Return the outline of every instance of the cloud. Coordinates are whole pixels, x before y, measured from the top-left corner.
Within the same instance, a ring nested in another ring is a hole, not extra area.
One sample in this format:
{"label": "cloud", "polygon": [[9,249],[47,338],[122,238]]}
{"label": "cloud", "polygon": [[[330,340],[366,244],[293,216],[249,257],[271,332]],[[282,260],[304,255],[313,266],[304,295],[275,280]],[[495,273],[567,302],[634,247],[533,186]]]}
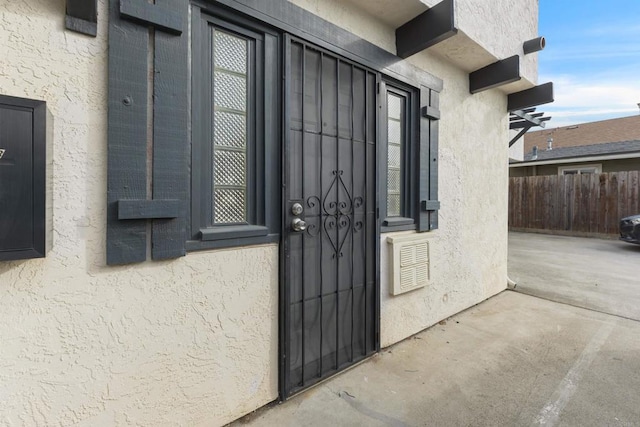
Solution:
{"label": "cloud", "polygon": [[622,38],[629,37],[636,37],[640,36],[640,24],[631,21],[623,22],[620,19],[615,25],[609,24],[591,27],[584,29],[582,33],[587,37],[592,37],[596,38],[601,37],[609,39],[613,37],[618,37]]}
{"label": "cloud", "polygon": [[584,9],[584,2],[561,0],[541,0],[541,29],[547,36],[547,47],[539,56],[539,82],[554,81],[555,103],[540,106],[539,110],[553,116],[547,127],[560,126],[638,114],[640,98],[640,22],[637,18],[640,7],[638,0],[617,0],[613,2],[594,2]]}
{"label": "cloud", "polygon": [[610,72],[588,76],[556,75],[541,76],[540,81],[554,81],[554,103],[542,106],[538,109],[552,116],[552,120],[548,122],[547,127],[554,127],[599,120],[636,114],[640,111],[637,105],[640,101],[640,80],[632,74]]}
{"label": "cloud", "polygon": [[580,116],[591,116],[614,115],[618,114],[622,115],[626,115],[636,113],[638,113],[638,108],[632,108],[620,109],[610,108],[612,109],[576,110],[565,110],[553,111],[553,118],[566,118]]}
{"label": "cloud", "polygon": [[[540,57],[541,62],[545,63],[556,62],[564,62],[585,61],[606,58],[628,58],[640,55],[640,31],[636,34],[620,37],[609,36],[593,37],[561,37],[555,40],[551,40],[547,41],[547,45]],[[605,66],[610,64],[604,63],[595,63],[592,65]]]}
{"label": "cloud", "polygon": [[639,45],[617,46],[613,48],[610,46],[594,46],[588,49],[584,48],[574,50],[564,51],[557,49],[545,53],[545,60],[549,62],[569,62],[606,59],[625,58],[636,58],[640,57],[640,43]]}

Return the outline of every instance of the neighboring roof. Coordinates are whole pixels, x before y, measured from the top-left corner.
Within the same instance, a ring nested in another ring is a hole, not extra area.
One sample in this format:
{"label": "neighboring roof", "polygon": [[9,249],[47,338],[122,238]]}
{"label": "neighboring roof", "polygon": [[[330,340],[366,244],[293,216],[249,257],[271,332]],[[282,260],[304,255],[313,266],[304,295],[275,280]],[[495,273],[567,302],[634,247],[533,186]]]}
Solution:
{"label": "neighboring roof", "polygon": [[565,159],[568,161],[577,161],[595,157],[605,161],[607,157],[626,158],[640,157],[640,138],[638,140],[579,146],[554,148],[552,150],[538,149],[537,157],[534,160],[532,152],[525,153],[523,162],[511,162],[511,165],[522,165],[534,162],[538,164],[543,163],[558,163],[558,160]]}
{"label": "neighboring roof", "polygon": [[550,136],[553,138],[553,149],[564,147],[580,146],[623,141],[640,140],[640,115],[632,116],[580,124],[536,131],[526,133],[524,137],[524,153],[531,153],[533,146],[537,146],[540,152],[547,149],[547,141]]}

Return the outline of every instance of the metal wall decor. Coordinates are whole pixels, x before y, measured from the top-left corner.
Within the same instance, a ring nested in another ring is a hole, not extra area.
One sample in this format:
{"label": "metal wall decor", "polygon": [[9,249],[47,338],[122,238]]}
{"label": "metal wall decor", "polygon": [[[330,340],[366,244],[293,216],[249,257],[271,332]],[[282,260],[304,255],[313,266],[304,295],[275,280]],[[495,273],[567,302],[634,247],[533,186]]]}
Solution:
{"label": "metal wall decor", "polygon": [[[334,179],[322,200],[317,196],[310,196],[306,201],[307,206],[312,209],[320,207],[320,213],[315,215],[307,215],[307,219],[312,218],[317,219],[317,224],[308,224],[307,233],[312,237],[316,237],[322,229],[325,233],[334,250],[333,258],[344,256],[342,249],[346,240],[350,233],[355,233],[360,231],[365,223],[361,220],[355,220],[353,215],[355,210],[363,205],[364,201],[363,197],[359,196],[352,198],[342,178],[344,170],[335,170],[332,172]],[[333,192],[337,192],[339,201],[331,201],[330,196]]]}

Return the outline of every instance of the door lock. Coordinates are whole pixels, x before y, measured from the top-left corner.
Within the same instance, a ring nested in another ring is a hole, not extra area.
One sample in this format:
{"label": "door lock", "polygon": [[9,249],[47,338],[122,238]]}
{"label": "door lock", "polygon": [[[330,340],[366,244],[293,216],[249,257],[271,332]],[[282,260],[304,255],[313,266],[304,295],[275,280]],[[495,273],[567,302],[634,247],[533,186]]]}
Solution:
{"label": "door lock", "polygon": [[291,211],[293,215],[300,215],[303,211],[303,206],[299,203],[294,203],[291,208]]}
{"label": "door lock", "polygon": [[292,221],[291,226],[294,231],[298,232],[302,232],[306,230],[307,226],[306,222],[303,220],[299,218],[294,218]]}

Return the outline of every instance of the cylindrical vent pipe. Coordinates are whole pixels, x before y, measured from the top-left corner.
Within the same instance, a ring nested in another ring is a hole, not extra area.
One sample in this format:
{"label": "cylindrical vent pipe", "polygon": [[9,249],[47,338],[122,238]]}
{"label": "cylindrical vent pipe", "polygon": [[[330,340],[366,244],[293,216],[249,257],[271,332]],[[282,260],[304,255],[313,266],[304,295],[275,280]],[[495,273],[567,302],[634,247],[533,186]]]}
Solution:
{"label": "cylindrical vent pipe", "polygon": [[545,48],[546,42],[544,37],[541,36],[527,41],[523,42],[524,55],[536,52],[541,50]]}

